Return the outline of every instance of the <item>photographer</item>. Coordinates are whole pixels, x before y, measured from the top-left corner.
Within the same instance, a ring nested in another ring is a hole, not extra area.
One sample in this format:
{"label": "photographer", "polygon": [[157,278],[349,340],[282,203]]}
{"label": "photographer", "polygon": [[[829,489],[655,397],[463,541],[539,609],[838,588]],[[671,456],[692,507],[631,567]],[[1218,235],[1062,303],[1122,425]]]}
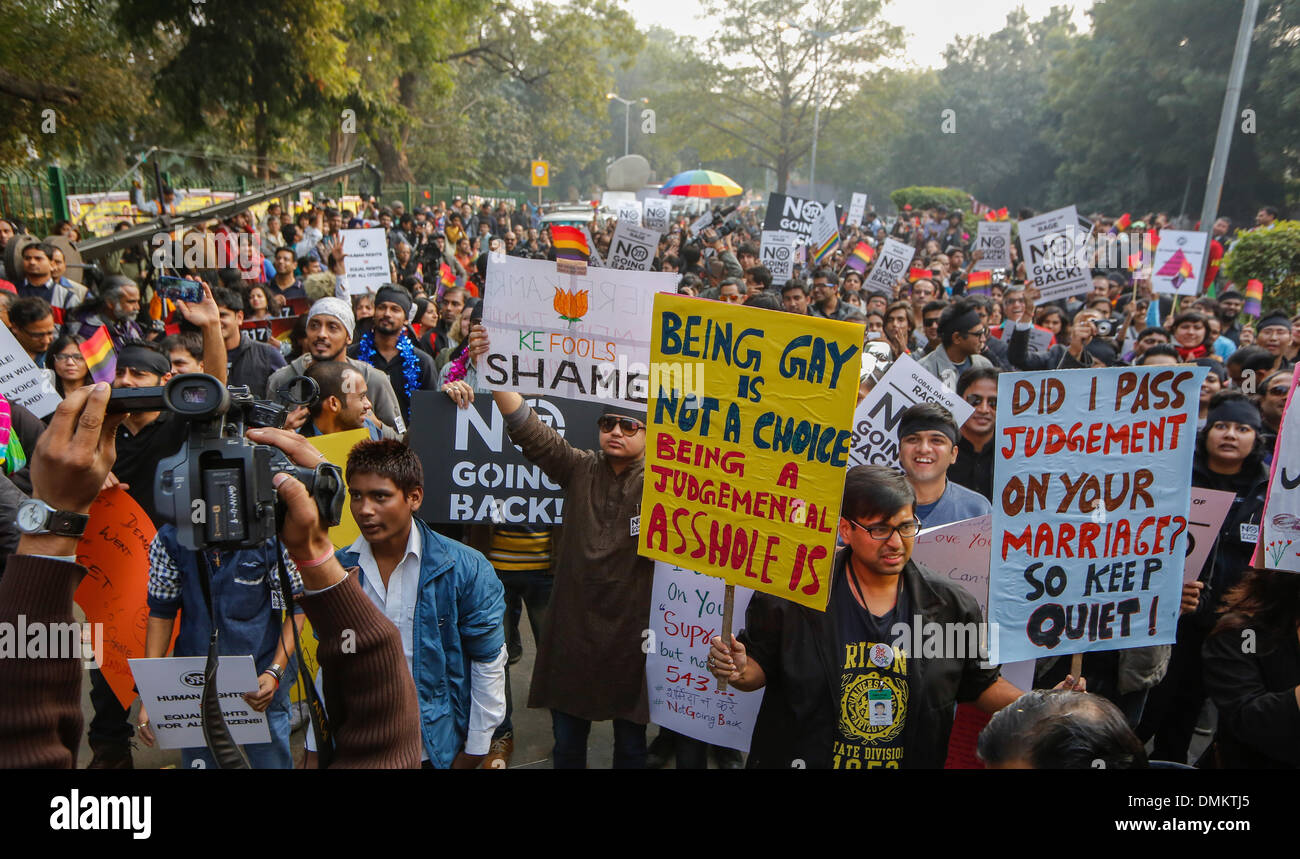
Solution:
{"label": "photographer", "polygon": [[[361,592],[356,580],[348,578],[337,561],[313,499],[301,483],[286,475],[275,478],[279,500],[287,507],[282,540],[290,556],[298,560],[306,595],[300,600],[319,638],[318,660],[333,679],[325,689],[336,744],[335,767],[417,767],[421,749],[414,686],[406,670],[398,631]],[[0,699],[0,768],[75,767],[81,727],[80,659],[0,660],[0,686],[9,692]],[[106,384],[74,390],[59,406],[34,453],[34,497],[54,509],[84,517],[103,484],[116,457],[113,438],[121,417],[104,415],[110,391]],[[74,562],[82,526],[24,534],[0,586],[0,623],[73,623],[72,597],[87,570]],[[312,465],[322,458],[306,441],[280,429],[249,430],[253,442],[275,445],[299,465]],[[346,657],[341,646],[345,631],[352,631]]]}

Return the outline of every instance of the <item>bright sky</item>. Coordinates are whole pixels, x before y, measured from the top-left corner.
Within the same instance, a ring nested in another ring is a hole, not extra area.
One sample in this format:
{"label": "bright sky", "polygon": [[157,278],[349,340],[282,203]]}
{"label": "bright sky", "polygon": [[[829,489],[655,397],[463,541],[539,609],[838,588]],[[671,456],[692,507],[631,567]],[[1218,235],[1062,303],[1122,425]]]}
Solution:
{"label": "bright sky", "polygon": [[[1032,20],[1040,19],[1055,5],[1065,5],[1073,8],[1075,24],[1081,32],[1089,28],[1090,20],[1084,12],[1092,5],[1092,0],[893,0],[884,7],[884,16],[893,23],[904,28],[906,59],[898,65],[941,67],[943,50],[958,35],[990,34],[1004,27],[1007,13],[1018,7],[1024,7]],[[640,24],[646,27],[658,25],[684,35],[706,37],[713,31],[712,23],[700,18],[700,5],[694,0],[628,0],[628,9]]]}

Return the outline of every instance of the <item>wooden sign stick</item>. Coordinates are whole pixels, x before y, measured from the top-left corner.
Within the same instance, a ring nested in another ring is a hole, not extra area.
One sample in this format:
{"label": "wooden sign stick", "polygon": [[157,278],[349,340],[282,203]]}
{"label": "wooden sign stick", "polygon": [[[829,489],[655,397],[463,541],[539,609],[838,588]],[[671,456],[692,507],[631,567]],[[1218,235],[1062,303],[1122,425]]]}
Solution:
{"label": "wooden sign stick", "polygon": [[[725,645],[730,646],[732,629],[735,586],[728,583],[725,587],[722,626],[720,636],[722,641]],[[716,692],[725,692],[728,684],[727,680],[718,677]]]}
{"label": "wooden sign stick", "polygon": [[1074,653],[1071,659],[1070,673],[1074,679],[1076,686],[1082,676],[1082,663],[1083,653]]}

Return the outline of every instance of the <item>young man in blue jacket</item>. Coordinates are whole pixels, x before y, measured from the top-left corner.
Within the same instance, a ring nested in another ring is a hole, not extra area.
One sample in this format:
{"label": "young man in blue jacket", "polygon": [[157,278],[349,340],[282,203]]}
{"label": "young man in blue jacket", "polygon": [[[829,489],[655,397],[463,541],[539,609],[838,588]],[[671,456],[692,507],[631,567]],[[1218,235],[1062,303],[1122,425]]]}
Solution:
{"label": "young man in blue jacket", "polygon": [[352,513],[362,533],[359,540],[336,554],[346,570],[356,570],[364,592],[397,627],[417,692],[425,768],[477,768],[490,749],[493,731],[506,715],[505,672],[507,657],[503,625],[504,590],[491,564],[478,551],[439,535],[414,516],[423,501],[423,474],[419,459],[405,444],[392,440],[358,442],[349,455],[345,471]]}

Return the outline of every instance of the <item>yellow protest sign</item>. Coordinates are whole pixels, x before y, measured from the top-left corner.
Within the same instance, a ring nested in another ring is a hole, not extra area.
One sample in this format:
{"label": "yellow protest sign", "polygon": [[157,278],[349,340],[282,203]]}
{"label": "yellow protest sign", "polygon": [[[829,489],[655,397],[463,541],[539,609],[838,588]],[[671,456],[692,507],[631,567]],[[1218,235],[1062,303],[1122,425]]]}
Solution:
{"label": "yellow protest sign", "polygon": [[531,161],[530,173],[532,186],[537,187],[549,187],[549,162],[538,160]]}
{"label": "yellow protest sign", "polygon": [[[345,470],[348,454],[357,442],[369,439],[369,432],[365,429],[353,430],[310,437],[306,439],[330,462]],[[350,511],[350,505],[345,501],[339,526],[330,529],[330,538],[336,549],[345,548],[355,542],[360,536],[360,531]]]}
{"label": "yellow protest sign", "polygon": [[850,440],[863,340],[862,325],[658,293],[654,298],[644,486],[640,522],[640,554],[825,611]]}

